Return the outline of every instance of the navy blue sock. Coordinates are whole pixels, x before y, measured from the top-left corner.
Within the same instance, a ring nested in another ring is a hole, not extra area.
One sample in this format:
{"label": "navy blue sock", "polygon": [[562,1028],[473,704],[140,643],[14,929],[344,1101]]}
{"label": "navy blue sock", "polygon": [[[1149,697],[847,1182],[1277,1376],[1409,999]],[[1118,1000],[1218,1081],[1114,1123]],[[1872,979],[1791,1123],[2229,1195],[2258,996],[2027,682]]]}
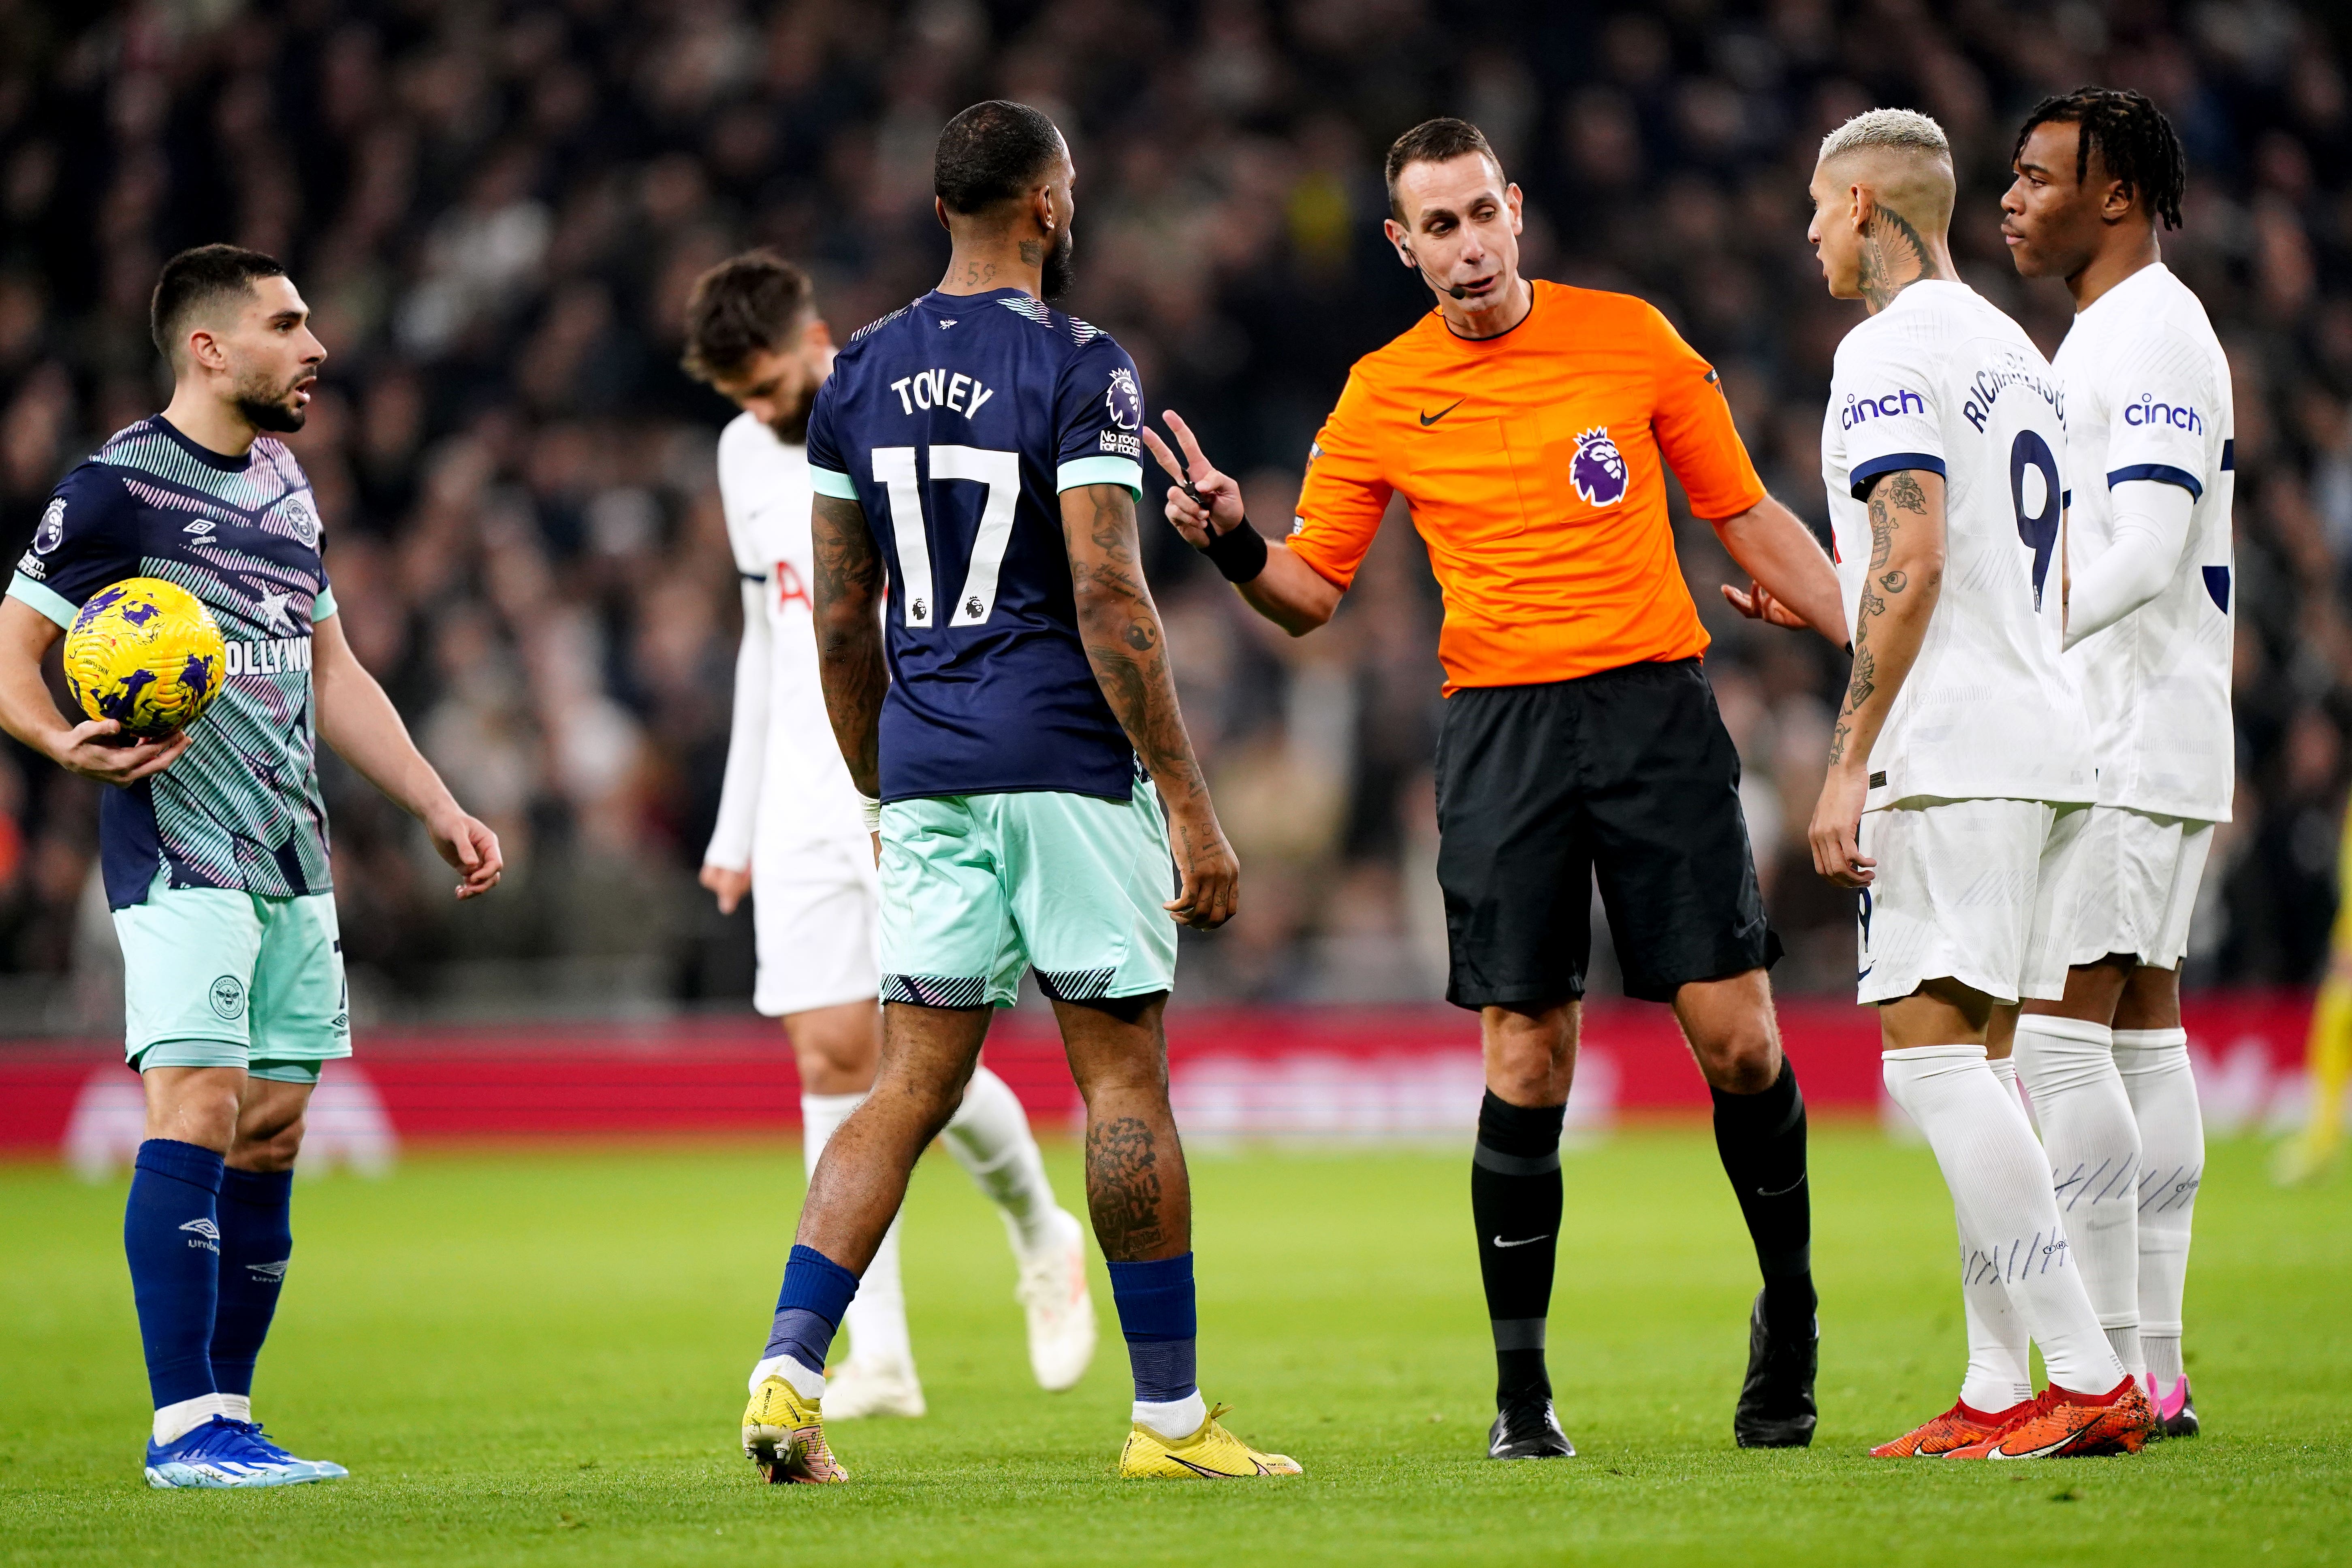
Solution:
{"label": "navy blue sock", "polygon": [[291,1247],[289,1218],[292,1172],[255,1173],[228,1169],[223,1174],[218,1214],[220,1235],[219,1284],[210,1349],[214,1379],[219,1393],[240,1395],[250,1394],[256,1361],[276,1310]]}
{"label": "navy blue sock", "polygon": [[205,1148],[176,1141],[151,1139],[139,1145],[125,1215],[124,1238],[153,1403],[158,1409],[216,1392],[210,1357],[220,1262],[217,1196],[223,1183],[224,1157]]}
{"label": "navy blue sock", "polygon": [[1150,1262],[1108,1262],[1116,1305],[1129,1353],[1136,1401],[1170,1404],[1197,1394],[1196,1366],[1197,1321],[1192,1252]]}
{"label": "navy blue sock", "polygon": [[812,1247],[795,1244],[791,1251],[763,1359],[787,1354],[813,1372],[822,1374],[838,1326],[859,1285],[858,1278]]}

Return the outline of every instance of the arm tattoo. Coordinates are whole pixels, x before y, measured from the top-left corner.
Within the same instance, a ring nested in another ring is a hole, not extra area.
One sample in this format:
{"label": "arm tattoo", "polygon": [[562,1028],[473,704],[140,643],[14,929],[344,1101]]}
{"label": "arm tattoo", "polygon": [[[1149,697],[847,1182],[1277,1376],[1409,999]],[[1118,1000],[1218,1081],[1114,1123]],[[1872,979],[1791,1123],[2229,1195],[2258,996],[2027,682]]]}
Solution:
{"label": "arm tattoo", "polygon": [[883,559],[858,502],[821,495],[814,500],[812,528],[815,575],[813,600],[823,693],[835,738],[857,789],[869,795],[878,793],[878,717],[888,682],[878,607],[887,591]]}
{"label": "arm tattoo", "polygon": [[1207,789],[1181,718],[1161,624],[1140,568],[1133,497],[1123,486],[1093,485],[1064,495],[1064,531],[1068,548],[1082,642],[1107,701],[1147,768],[1172,806],[1204,795]]}
{"label": "arm tattoo", "polygon": [[1927,514],[1927,496],[1915,473],[1906,468],[1885,476],[1873,488],[1868,504],[1872,538],[1869,571],[1877,575],[1863,583],[1853,644],[1853,666],[1848,691],[1830,743],[1829,761],[1833,766],[1843,760],[1853,730],[1852,720],[1877,690],[1875,650],[1868,644],[1872,623],[1886,613],[1889,599],[1902,595],[1910,587],[1906,573],[1888,567],[1896,531],[1903,522],[1897,512],[1914,513],[1923,518]]}
{"label": "arm tattoo", "polygon": [[1160,1215],[1162,1186],[1157,1164],[1156,1141],[1149,1126],[1140,1119],[1129,1117],[1089,1127],[1086,1145],[1087,1184],[1090,1218],[1108,1259],[1129,1262],[1160,1246],[1165,1233]]}

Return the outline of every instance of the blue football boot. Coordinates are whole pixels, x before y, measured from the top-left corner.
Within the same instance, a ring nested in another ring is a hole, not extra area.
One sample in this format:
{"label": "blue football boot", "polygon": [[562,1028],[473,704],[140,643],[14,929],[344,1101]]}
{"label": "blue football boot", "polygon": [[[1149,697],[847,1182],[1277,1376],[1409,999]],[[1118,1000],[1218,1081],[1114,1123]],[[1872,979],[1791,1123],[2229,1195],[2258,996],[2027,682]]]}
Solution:
{"label": "blue football boot", "polygon": [[234,1424],[241,1427],[249,1444],[270,1461],[301,1472],[296,1479],[299,1480],[323,1480],[345,1478],[349,1473],[346,1468],[331,1461],[307,1460],[296,1457],[268,1437],[257,1422],[247,1421]]}
{"label": "blue football boot", "polygon": [[216,1415],[169,1444],[148,1444],[145,1472],[150,1486],[158,1489],[191,1488],[210,1489],[279,1486],[319,1479],[273,1457],[274,1450],[262,1448],[247,1436],[245,1425]]}

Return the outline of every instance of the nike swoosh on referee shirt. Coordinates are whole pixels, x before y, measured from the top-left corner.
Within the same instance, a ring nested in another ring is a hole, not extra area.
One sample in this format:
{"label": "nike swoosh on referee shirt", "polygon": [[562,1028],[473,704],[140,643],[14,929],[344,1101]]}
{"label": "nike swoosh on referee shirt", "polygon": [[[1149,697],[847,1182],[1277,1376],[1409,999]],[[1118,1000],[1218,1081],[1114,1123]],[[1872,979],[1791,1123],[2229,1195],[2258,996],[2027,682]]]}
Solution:
{"label": "nike swoosh on referee shirt", "polygon": [[1493,1237],[1493,1245],[1498,1248],[1508,1248],[1529,1245],[1549,1237],[1551,1233],[1545,1233],[1537,1237],[1513,1241],[1505,1241],[1498,1234]]}
{"label": "nike swoosh on referee shirt", "polygon": [[1420,414],[1420,423],[1424,428],[1433,426],[1459,405],[1461,402],[1467,399],[1457,399],[1455,403],[1448,405],[1433,416],[1426,413]]}

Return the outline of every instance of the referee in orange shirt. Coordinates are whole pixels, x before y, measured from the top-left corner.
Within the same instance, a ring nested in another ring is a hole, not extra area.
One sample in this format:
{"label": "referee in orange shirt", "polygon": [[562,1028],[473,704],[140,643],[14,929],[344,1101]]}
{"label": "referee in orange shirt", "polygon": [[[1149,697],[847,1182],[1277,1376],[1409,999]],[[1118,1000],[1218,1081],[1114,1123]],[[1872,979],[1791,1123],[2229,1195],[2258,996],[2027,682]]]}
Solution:
{"label": "referee in orange shirt", "polygon": [[1663,470],[1668,463],[1752,584],[1725,592],[1742,613],[1846,639],[1832,562],[1800,521],[1767,495],[1734,427],[1716,374],[1655,309],[1636,298],[1523,279],[1517,268],[1522,199],[1476,127],[1443,118],[1408,131],[1388,153],[1389,239],[1435,293],[1436,310],[1356,365],[1315,447],[1287,541],[1268,542],[1247,521],[1237,485],[1210,464],[1178,415],[1166,415],[1184,460],[1149,429],[1144,437],[1172,478],[1166,514],[1262,614],[1297,637],[1325,624],[1360,567],[1391,495],[1404,495],[1443,592],[1446,706],[1435,770],[1450,954],[1449,1001],[1480,1011],[1486,1084],[1471,1178],[1474,1217],[1499,1369],[1494,1458],[1572,1455],[1554,1413],[1543,1345],[1563,1199],[1558,1145],[1573,1073],[1595,872],[1630,996],[1671,1004],[1713,1093],[1717,1145],[1754,1240],[1765,1283],[1750,1312],[1749,1363],[1734,1424],[1741,1446],[1803,1446],[1814,1429],[1817,1351],[1802,1098],[1780,1047],[1766,970],[1780,951],[1766,922],[1738,794],[1739,763],[1702,669],[1703,631],[1675,554]]}

